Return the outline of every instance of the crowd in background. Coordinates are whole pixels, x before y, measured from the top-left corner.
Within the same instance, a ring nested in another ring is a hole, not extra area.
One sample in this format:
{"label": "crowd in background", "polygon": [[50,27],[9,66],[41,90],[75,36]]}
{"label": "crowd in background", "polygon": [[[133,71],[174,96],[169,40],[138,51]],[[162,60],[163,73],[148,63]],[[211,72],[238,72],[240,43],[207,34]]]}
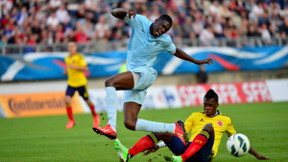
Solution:
{"label": "crowd in background", "polygon": [[241,37],[261,37],[264,43],[270,45],[272,37],[278,37],[287,38],[288,32],[288,6],[286,1],[282,0],[272,0],[268,1],[262,0],[161,0],[132,0],[128,1],[118,0],[111,1],[101,0],[92,0],[76,1],[58,0],[1,0],[0,25],[0,35],[1,39],[0,44],[10,44],[25,45],[46,44],[50,45],[65,42],[74,41],[79,44],[97,40],[103,42],[128,39],[131,32],[129,26],[122,21],[112,17],[110,13],[111,9],[116,7],[129,8],[134,8],[139,13],[144,15],[152,21],[165,12],[173,18],[173,26],[169,33],[172,38],[179,41],[183,39],[199,39],[204,45],[216,38],[222,38],[233,39]]}

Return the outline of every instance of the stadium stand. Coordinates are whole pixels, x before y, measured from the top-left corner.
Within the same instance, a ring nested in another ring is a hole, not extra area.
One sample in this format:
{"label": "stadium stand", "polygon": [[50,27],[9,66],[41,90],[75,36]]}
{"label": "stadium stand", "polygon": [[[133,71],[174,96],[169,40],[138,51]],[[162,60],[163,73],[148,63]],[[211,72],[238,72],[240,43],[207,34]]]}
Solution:
{"label": "stadium stand", "polygon": [[111,17],[110,10],[116,7],[131,8],[135,8],[137,12],[145,15],[152,21],[158,16],[163,13],[169,14],[174,20],[173,28],[169,33],[177,45],[184,46],[235,46],[239,47],[248,46],[281,45],[287,43],[288,25],[288,8],[287,1],[281,0],[251,0],[247,1],[239,0],[166,0],[162,1],[156,0],[130,0],[130,1],[118,0],[114,1],[94,0],[70,1],[66,0],[2,0],[0,3],[0,41],[1,54],[14,53],[62,51],[66,50],[66,43],[71,40],[75,41],[81,46],[80,49],[85,52],[94,51],[104,51],[125,48],[130,33],[130,29],[128,25]]}

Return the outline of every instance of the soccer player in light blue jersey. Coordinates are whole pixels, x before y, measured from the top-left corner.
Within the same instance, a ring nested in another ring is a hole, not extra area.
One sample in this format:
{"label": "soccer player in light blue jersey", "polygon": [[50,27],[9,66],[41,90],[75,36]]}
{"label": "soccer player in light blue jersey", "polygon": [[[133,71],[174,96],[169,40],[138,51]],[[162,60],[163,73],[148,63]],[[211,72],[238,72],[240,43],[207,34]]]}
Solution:
{"label": "soccer player in light blue jersey", "polygon": [[211,64],[213,63],[211,58],[200,60],[195,59],[174,45],[169,35],[165,34],[172,26],[172,20],[170,16],[165,14],[162,15],[153,22],[144,16],[137,14],[133,8],[128,10],[120,8],[112,9],[112,15],[117,18],[125,20],[132,28],[132,33],[128,44],[127,65],[127,72],[119,73],[106,80],[105,84],[107,97],[106,98],[107,107],[108,123],[105,127],[98,127],[94,126],[93,129],[97,134],[104,135],[111,139],[116,139],[117,135],[116,127],[117,105],[117,97],[116,90],[125,90],[124,109],[124,123],[127,129],[138,131],[159,132],[169,132],[174,134],[184,142],[185,141],[183,137],[184,131],[183,124],[176,122],[170,124],[150,121],[142,119],[138,119],[138,114],[144,101],[147,89],[152,85],[157,76],[156,70],[152,67],[156,60],[157,56],[160,52],[165,51],[179,58],[198,65],[207,64]]}

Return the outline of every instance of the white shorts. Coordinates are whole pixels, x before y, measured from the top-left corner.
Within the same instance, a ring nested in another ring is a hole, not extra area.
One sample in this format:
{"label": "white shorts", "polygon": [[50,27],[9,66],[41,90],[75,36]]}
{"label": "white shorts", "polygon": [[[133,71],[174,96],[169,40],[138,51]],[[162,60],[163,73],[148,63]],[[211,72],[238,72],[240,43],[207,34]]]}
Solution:
{"label": "white shorts", "polygon": [[[141,105],[143,105],[147,91],[147,87],[148,89],[153,83],[157,77],[157,71],[151,67],[138,67],[138,68],[131,70],[134,80],[134,88],[131,90],[127,90],[125,91],[125,95],[124,102],[135,102]],[[139,77],[140,75],[140,79]],[[140,81],[137,81],[138,80]]]}

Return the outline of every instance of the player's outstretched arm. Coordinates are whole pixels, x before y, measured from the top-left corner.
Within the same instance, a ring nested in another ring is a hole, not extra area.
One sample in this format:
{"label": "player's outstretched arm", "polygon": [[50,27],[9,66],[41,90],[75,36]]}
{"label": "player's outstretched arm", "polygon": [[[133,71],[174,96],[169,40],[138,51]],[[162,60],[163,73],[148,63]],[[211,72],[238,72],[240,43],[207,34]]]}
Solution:
{"label": "player's outstretched arm", "polygon": [[174,55],[179,58],[183,60],[184,60],[194,63],[198,65],[207,64],[213,64],[213,62],[214,60],[210,58],[202,60],[197,60],[192,57],[186,53],[182,50],[178,48],[176,48],[176,53]]}
{"label": "player's outstretched arm", "polygon": [[69,68],[81,71],[88,71],[88,69],[89,71],[88,66],[75,66],[71,64],[67,65],[69,66]]}
{"label": "player's outstretched arm", "polygon": [[268,160],[271,158],[263,156],[258,153],[251,147],[250,148],[249,153],[255,156],[257,159],[262,160]]}
{"label": "player's outstretched arm", "polygon": [[128,13],[128,17],[130,20],[132,15],[134,19],[135,18],[136,12],[136,10],[132,9],[127,9],[119,8],[115,8],[117,9],[113,9],[111,12],[111,14],[115,17],[120,19],[124,19]]}

